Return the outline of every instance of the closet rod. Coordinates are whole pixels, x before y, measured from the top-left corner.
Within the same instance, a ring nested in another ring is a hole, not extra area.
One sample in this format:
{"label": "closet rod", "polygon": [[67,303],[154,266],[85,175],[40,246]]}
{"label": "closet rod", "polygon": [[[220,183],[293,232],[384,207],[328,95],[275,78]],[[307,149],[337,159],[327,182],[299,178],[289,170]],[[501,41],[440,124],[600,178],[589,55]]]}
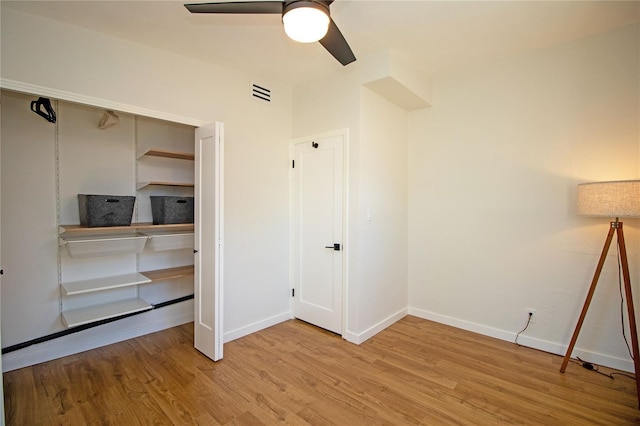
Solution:
{"label": "closet rod", "polygon": [[[92,328],[112,322],[150,311],[150,310],[146,310],[132,313],[97,321],[81,325],[44,336],[3,348],[2,349],[2,355],[19,350],[23,349],[30,346],[52,340]],[[168,306],[192,299],[194,299],[194,295],[193,294],[152,305],[151,310],[162,308]]]}

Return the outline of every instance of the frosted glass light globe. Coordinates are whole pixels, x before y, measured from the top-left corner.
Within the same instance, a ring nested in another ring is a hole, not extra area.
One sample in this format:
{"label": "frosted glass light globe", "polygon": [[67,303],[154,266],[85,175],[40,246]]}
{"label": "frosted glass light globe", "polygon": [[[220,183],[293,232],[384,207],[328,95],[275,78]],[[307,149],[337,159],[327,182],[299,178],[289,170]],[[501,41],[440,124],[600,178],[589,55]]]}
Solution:
{"label": "frosted glass light globe", "polygon": [[293,40],[304,43],[309,43],[317,41],[323,38],[327,33],[330,20],[326,13],[318,9],[310,7],[300,7],[287,11],[283,17],[284,28],[287,35]]}

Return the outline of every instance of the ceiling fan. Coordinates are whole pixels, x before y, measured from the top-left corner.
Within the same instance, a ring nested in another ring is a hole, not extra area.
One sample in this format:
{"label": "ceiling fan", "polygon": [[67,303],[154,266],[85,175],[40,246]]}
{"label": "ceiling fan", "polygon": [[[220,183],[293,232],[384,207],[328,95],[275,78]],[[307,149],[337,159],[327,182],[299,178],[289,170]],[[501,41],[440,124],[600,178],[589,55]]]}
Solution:
{"label": "ceiling fan", "polygon": [[252,14],[281,14],[287,35],[294,40],[302,42],[312,42],[317,41],[343,65],[346,65],[357,60],[344,37],[330,16],[329,6],[334,0],[285,0],[283,1],[257,1],[235,2],[220,2],[193,4],[185,4],[186,8],[192,13]]}

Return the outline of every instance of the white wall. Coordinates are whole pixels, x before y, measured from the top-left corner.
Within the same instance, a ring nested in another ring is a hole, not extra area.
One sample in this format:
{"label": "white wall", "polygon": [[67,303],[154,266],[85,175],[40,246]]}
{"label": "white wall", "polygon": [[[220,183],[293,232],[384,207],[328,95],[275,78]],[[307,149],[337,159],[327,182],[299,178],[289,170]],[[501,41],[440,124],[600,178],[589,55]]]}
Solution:
{"label": "white wall", "polygon": [[[256,80],[254,76],[68,25],[2,7],[1,74],[3,83],[56,94],[60,98],[70,97],[99,105],[119,105],[132,112],[149,111],[152,115],[192,124],[219,121],[225,122],[225,250],[224,323],[225,339],[232,339],[289,317],[288,282],[289,235],[288,216],[288,192],[289,142],[291,138],[291,88],[278,82]],[[271,89],[274,95],[271,104],[256,101],[249,95],[253,81]],[[3,310],[3,327],[18,326],[10,321]],[[49,323],[34,319],[46,334]],[[84,340],[97,337],[95,332]],[[3,304],[11,303],[3,296]]]}
{"label": "white wall", "polygon": [[[433,108],[411,113],[409,123],[409,287],[410,313],[509,340],[525,325],[525,308],[537,309],[537,321],[521,337],[519,342],[563,355],[577,319],[608,230],[608,220],[581,218],[575,214],[576,185],[580,182],[639,178],[640,133],[639,128],[639,29],[637,25],[435,78]],[[622,337],[615,254],[612,250],[577,345],[587,359],[621,368],[632,369]],[[638,282],[638,222],[629,219],[625,224],[634,290]]]}
{"label": "white wall", "polygon": [[358,226],[360,230],[360,241],[359,284],[354,302],[359,307],[358,323],[361,332],[389,319],[405,315],[408,302],[408,266],[407,261],[408,239],[408,185],[407,164],[408,114],[406,110],[395,105],[368,89],[361,88],[360,190]]}

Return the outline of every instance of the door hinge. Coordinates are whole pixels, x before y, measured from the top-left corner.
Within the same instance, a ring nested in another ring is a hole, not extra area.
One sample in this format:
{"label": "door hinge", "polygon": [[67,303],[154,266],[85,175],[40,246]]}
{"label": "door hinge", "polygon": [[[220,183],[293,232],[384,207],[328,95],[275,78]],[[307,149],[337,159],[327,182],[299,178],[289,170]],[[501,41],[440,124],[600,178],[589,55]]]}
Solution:
{"label": "door hinge", "polygon": [[295,168],[295,160],[292,160],[292,168]]}
{"label": "door hinge", "polygon": [[292,292],[291,297],[295,297],[295,290],[296,289],[292,288]]}

